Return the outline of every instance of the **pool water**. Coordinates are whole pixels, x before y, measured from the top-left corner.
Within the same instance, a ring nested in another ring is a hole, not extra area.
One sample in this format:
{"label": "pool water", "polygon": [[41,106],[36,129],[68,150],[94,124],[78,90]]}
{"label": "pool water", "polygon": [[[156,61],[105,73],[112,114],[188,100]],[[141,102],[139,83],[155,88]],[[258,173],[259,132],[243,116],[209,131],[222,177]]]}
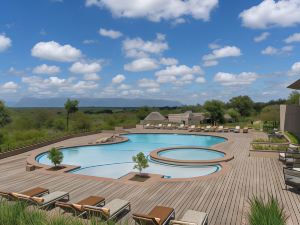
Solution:
{"label": "pool water", "polygon": [[[125,135],[130,141],[116,144],[91,146],[75,147],[62,149],[64,157],[63,164],[82,166],[81,168],[71,172],[71,173],[94,176],[104,177],[117,179],[135,170],[133,168],[134,164],[132,161],[132,157],[140,152],[144,153],[148,156],[151,151],[160,148],[164,148],[186,146],[209,147],[216,144],[224,142],[224,138],[209,136],[190,135],[170,134],[128,134],[130,135]],[[159,163],[149,160],[149,167],[143,171],[145,172],[157,174],[161,174],[167,177],[176,178],[185,178],[208,175],[221,169],[220,165],[200,166],[177,166]],[[35,158],[41,164],[51,165],[51,163],[47,157],[47,152]],[[187,151],[185,155],[177,156],[186,158],[193,157],[196,151],[192,152]],[[208,156],[208,153],[204,158]]]}

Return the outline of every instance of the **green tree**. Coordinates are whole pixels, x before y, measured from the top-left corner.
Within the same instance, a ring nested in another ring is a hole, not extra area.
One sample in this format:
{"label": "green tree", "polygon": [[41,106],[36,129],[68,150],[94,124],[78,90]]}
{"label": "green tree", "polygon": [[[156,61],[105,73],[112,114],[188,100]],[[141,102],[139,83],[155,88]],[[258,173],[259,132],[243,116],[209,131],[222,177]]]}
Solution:
{"label": "green tree", "polygon": [[74,117],[75,121],[74,128],[77,130],[82,130],[86,131],[91,129],[92,123],[91,118],[83,113],[80,113],[80,112]]}
{"label": "green tree", "polygon": [[137,163],[134,165],[133,169],[138,169],[141,176],[141,174],[142,170],[148,167],[149,167],[148,160],[143,152],[138,153],[135,157],[134,155],[132,158],[133,162]]}
{"label": "green tree", "polygon": [[0,101],[0,127],[4,127],[6,125],[11,122],[11,118],[5,105],[3,101]]}
{"label": "green tree", "polygon": [[230,107],[234,108],[235,109],[239,112],[241,116],[250,116],[252,111],[253,111],[254,107],[254,103],[250,97],[248,96],[238,96],[231,99],[230,99],[229,103]]}
{"label": "green tree", "polygon": [[213,100],[209,101],[206,101],[204,104],[204,109],[209,112],[210,117],[213,122],[219,122],[223,123],[224,121],[224,108],[225,104],[221,101],[217,100]]}
{"label": "green tree", "polygon": [[63,153],[56,148],[52,148],[48,153],[48,159],[53,163],[56,168],[57,166],[57,165],[61,164],[63,160]]}
{"label": "green tree", "polygon": [[264,107],[259,115],[260,120],[265,121],[280,121],[280,109],[279,105],[271,105]]}
{"label": "green tree", "polygon": [[150,109],[147,107],[142,107],[138,109],[137,116],[139,120],[143,120],[150,112]]}
{"label": "green tree", "polygon": [[299,104],[300,94],[298,91],[292,91],[289,96],[287,100],[287,103],[290,104],[297,104],[297,105]]}
{"label": "green tree", "polygon": [[232,117],[234,121],[238,121],[240,116],[240,114],[236,109],[232,108],[229,109],[225,112]]}
{"label": "green tree", "polygon": [[79,101],[77,100],[73,100],[67,99],[67,100],[64,106],[67,112],[67,131],[69,128],[69,120],[70,114],[74,113],[78,111],[78,107]]}

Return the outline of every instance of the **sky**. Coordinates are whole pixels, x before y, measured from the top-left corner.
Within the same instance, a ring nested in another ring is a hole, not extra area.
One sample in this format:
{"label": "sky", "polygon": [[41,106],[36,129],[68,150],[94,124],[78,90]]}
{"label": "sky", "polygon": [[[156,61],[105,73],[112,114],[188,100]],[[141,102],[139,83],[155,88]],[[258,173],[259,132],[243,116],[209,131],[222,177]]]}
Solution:
{"label": "sky", "polygon": [[243,1],[205,0],[35,0],[2,0],[0,8],[0,99],[12,103],[24,97],[51,98],[49,97],[134,98],[169,99],[177,100],[185,104],[203,103],[207,100],[216,99],[227,101],[233,96],[248,95],[255,101],[268,101],[272,99],[286,98],[291,91],[285,87],[300,78],[300,0],[249,0]]}

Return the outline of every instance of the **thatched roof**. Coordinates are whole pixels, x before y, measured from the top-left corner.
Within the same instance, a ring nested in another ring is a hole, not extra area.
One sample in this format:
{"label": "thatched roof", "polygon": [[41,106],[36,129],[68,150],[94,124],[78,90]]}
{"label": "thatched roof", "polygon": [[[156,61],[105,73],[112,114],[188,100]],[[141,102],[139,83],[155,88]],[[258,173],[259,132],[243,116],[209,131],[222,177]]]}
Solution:
{"label": "thatched roof", "polygon": [[229,114],[225,114],[224,117],[225,120],[232,120],[232,118]]}
{"label": "thatched roof", "polygon": [[298,80],[292,84],[288,86],[288,88],[298,90],[300,90],[300,79]]}
{"label": "thatched roof", "polygon": [[148,121],[162,121],[166,120],[166,118],[158,112],[152,112],[143,120]]}

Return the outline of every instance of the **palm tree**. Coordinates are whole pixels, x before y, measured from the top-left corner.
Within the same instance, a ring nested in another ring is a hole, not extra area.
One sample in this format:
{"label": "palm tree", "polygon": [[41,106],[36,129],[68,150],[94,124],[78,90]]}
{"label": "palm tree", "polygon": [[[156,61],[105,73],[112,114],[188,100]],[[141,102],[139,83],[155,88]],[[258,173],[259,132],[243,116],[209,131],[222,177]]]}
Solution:
{"label": "palm tree", "polygon": [[69,120],[70,114],[74,113],[78,111],[78,107],[79,101],[77,100],[73,100],[67,99],[67,100],[64,106],[67,112],[67,131],[69,128]]}

